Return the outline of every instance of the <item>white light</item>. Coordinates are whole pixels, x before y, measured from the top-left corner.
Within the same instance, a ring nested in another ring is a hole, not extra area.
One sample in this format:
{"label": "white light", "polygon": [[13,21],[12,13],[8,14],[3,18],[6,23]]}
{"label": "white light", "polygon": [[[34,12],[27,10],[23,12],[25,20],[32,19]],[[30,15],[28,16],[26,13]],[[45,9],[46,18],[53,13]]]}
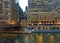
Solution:
{"label": "white light", "polygon": [[23,10],[24,11],[25,11],[25,7],[28,6],[28,0],[19,0],[19,4]]}

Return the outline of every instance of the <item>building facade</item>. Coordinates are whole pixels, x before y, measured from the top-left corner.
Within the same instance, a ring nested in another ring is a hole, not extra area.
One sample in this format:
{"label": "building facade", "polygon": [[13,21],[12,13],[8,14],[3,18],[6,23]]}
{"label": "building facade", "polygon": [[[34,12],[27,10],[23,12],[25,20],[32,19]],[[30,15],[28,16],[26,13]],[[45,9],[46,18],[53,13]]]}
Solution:
{"label": "building facade", "polygon": [[4,20],[9,23],[13,23],[12,24],[17,21],[19,20],[19,15],[18,10],[16,4],[17,4],[16,0],[3,0],[3,20]]}
{"label": "building facade", "polygon": [[3,17],[2,12],[3,8],[2,10],[3,6],[3,0],[0,0],[0,19],[2,20]]}
{"label": "building facade", "polygon": [[54,28],[59,29],[60,29],[60,0],[28,0],[28,8],[26,12],[27,19],[28,23],[25,23],[30,25],[31,24],[32,25],[37,26],[38,29],[38,26],[41,30],[43,28],[44,29],[49,29],[47,30],[52,29],[56,29]]}

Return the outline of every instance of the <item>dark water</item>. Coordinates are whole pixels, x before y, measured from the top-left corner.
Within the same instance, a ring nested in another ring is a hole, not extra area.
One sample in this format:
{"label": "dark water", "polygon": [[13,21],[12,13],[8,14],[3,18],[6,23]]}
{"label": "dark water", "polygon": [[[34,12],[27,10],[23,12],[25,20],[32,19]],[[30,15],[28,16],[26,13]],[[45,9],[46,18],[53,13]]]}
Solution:
{"label": "dark water", "polygon": [[33,34],[21,34],[17,35],[14,37],[12,37],[12,35],[6,38],[3,39],[5,39],[4,42],[5,43],[60,43],[60,33],[35,33]]}

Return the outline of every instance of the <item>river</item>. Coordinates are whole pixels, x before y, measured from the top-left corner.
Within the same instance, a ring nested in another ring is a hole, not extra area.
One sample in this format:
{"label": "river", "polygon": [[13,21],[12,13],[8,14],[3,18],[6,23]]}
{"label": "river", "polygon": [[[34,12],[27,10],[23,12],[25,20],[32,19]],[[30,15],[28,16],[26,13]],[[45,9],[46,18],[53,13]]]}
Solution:
{"label": "river", "polygon": [[[6,37],[7,36],[0,38],[1,40],[2,38],[2,41],[0,40],[1,43],[60,43],[60,33],[33,33],[29,34],[11,34]],[[14,35],[14,36],[13,37],[13,35]]]}

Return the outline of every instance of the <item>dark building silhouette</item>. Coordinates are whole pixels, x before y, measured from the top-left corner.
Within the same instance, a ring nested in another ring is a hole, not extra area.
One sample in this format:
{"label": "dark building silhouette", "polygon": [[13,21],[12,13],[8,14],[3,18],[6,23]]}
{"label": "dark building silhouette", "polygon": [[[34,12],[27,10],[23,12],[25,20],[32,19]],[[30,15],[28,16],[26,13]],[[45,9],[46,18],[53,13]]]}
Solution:
{"label": "dark building silhouette", "polygon": [[21,20],[25,18],[24,13],[22,9],[19,5],[19,3],[16,4],[19,14],[19,19]]}

